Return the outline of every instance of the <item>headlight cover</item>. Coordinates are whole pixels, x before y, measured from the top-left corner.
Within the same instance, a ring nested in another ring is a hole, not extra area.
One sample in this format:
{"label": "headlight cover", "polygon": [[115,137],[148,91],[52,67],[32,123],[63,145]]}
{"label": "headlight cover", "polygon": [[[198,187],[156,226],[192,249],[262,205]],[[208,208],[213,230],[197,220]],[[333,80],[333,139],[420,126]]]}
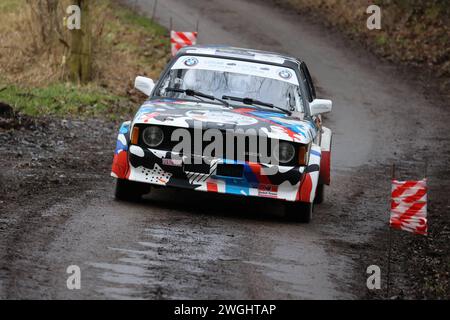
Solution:
{"label": "headlight cover", "polygon": [[294,157],[296,152],[295,148],[292,144],[287,142],[281,141],[279,144],[279,148],[278,159],[280,163],[288,163],[292,161]]}
{"label": "headlight cover", "polygon": [[145,128],[142,133],[142,139],[145,144],[149,147],[158,147],[163,142],[164,138],[164,133],[162,129],[156,126],[152,126]]}

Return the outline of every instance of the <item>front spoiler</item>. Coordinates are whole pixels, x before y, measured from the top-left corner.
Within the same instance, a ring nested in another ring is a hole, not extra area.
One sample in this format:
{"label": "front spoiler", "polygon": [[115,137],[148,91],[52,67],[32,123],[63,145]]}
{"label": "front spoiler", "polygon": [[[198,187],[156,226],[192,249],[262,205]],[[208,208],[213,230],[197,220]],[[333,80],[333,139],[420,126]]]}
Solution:
{"label": "front spoiler", "polygon": [[[233,161],[218,159],[208,161],[210,167],[207,173],[190,172],[183,169],[183,165],[178,162],[171,162],[175,153],[131,145],[129,149],[119,151],[115,156],[111,175],[117,178],[161,186],[174,187],[199,191],[277,199],[287,201],[313,202],[319,177],[320,161],[320,147],[316,146],[312,147],[309,165],[305,167],[293,167],[266,165],[257,163]],[[238,178],[223,176],[218,176],[216,169],[218,164],[243,165],[243,176]]]}

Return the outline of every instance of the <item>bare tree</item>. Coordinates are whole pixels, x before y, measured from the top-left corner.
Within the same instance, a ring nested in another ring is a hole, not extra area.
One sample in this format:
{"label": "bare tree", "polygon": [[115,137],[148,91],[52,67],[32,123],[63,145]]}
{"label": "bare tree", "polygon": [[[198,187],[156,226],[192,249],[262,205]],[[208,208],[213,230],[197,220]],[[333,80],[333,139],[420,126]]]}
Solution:
{"label": "bare tree", "polygon": [[75,29],[71,31],[71,35],[70,54],[68,63],[69,69],[69,77],[72,81],[80,83],[88,83],[92,78],[92,33],[91,28],[90,5],[89,0],[76,0],[73,2],[81,8],[81,29]]}

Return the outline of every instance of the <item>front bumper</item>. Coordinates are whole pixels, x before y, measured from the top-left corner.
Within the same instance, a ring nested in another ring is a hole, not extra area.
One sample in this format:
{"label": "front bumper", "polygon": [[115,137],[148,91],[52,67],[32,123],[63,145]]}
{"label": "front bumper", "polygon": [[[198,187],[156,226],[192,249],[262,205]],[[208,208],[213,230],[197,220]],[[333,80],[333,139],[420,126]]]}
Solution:
{"label": "front bumper", "polygon": [[[259,197],[291,201],[313,202],[319,174],[320,154],[320,148],[311,153],[310,162],[307,167],[294,167],[267,165],[257,163],[233,161],[221,159],[206,160],[200,158],[198,167],[186,164],[186,159],[176,161],[175,153],[171,152],[139,147],[132,144],[128,150],[123,150],[115,155],[113,167],[112,176],[123,179],[161,186],[175,187],[207,192]],[[230,170],[231,176],[219,168],[232,166],[239,170]]]}

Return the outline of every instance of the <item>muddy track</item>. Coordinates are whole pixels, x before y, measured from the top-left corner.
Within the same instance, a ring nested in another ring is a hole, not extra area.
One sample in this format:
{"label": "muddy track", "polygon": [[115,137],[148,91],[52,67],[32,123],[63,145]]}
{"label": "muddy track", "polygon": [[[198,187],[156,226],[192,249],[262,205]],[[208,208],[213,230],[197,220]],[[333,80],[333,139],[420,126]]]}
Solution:
{"label": "muddy track", "polygon": [[[194,298],[339,298],[382,297],[368,293],[365,287],[365,268],[372,264],[384,265],[383,255],[388,204],[390,164],[395,161],[405,176],[417,176],[427,159],[432,195],[432,215],[447,210],[449,205],[442,192],[449,187],[449,112],[429,98],[422,84],[393,66],[380,62],[363,50],[352,47],[338,35],[311,24],[300,16],[257,1],[218,1],[192,0],[188,5],[182,0],[159,1],[157,19],[168,27],[171,16],[178,29],[192,30],[200,18],[200,43],[221,43],[289,53],[305,60],[317,80],[320,96],[334,100],[334,112],[324,120],[334,132],[332,186],[326,190],[326,202],[316,208],[313,223],[309,225],[290,223],[280,218],[278,206],[264,201],[172,190],[155,190],[143,202],[134,204],[113,201],[114,182],[109,176],[117,124],[94,120],[87,121],[43,119],[34,124],[0,127],[1,172],[0,253],[0,298],[138,298],[153,299]],[[77,291],[66,290],[66,269],[71,264],[80,265],[82,272],[82,289]],[[411,288],[400,267],[394,270],[400,287]],[[137,4],[144,13],[151,14],[153,2],[141,0]],[[414,293],[404,289],[403,294],[414,297]]]}

